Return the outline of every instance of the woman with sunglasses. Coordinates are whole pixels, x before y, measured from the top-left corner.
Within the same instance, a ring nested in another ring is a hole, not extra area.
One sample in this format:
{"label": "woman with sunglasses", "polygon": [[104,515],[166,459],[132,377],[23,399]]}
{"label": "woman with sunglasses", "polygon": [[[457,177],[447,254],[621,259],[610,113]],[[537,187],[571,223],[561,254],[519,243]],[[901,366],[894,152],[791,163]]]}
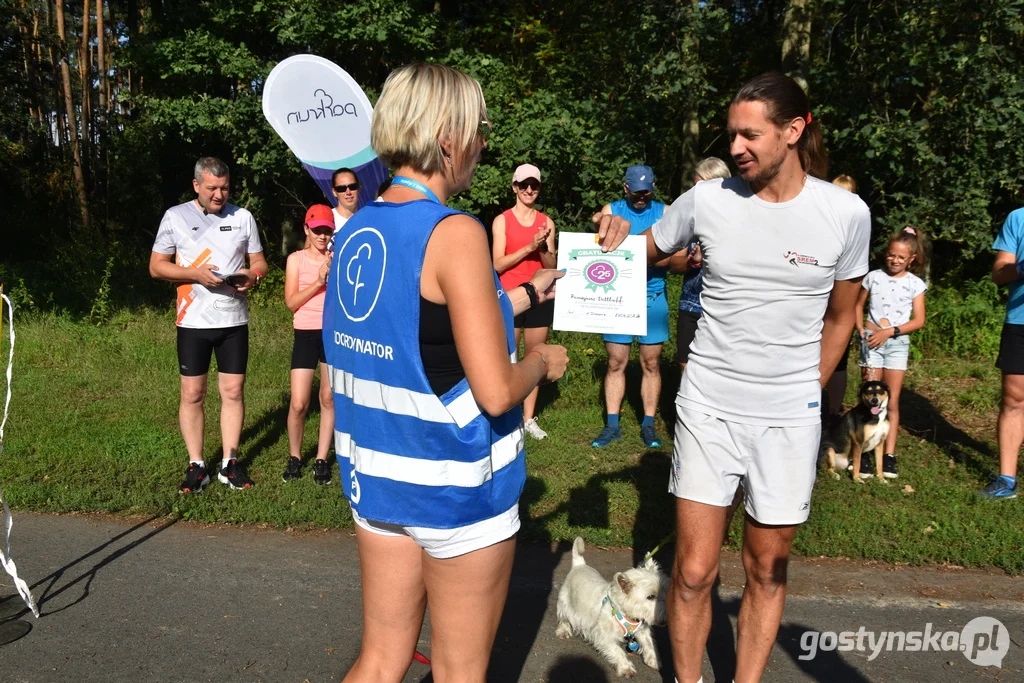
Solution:
{"label": "woman with sunglasses", "polygon": [[412,661],[427,606],[430,610],[432,677],[440,683],[456,680],[482,683],[508,589],[519,522],[518,501],[526,478],[521,403],[540,381],[557,381],[569,362],[563,347],[542,345],[515,363],[513,316],[552,298],[557,270],[539,270],[530,281],[507,291],[502,288],[491,263],[486,230],[475,218],[445,206],[451,196],[469,187],[490,130],[481,85],[465,74],[439,64],[413,64],[389,75],[374,111],[370,141],[379,158],[396,172],[382,199],[365,206],[351,218],[336,239],[330,290],[324,309],[324,338],[336,406],[335,442],[343,489],[352,509],[360,558],[363,604],[361,654],[344,680],[348,683],[399,683]]}
{"label": "woman with sunglasses", "polygon": [[310,404],[315,372],[318,365],[321,371],[319,398],[321,408],[317,454],[313,464],[313,479],[318,484],[329,484],[331,477],[331,470],[327,458],[333,438],[334,404],[329,381],[322,335],[322,324],[326,282],[330,266],[328,246],[335,229],[335,218],[330,206],[319,204],[310,207],[306,214],[304,225],[306,246],[290,255],[286,263],[285,286],[285,303],[293,313],[294,340],[290,377],[291,396],[287,421],[290,456],[282,478],[285,483],[302,475],[302,446],[306,417]]}
{"label": "woman with sunglasses", "polygon": [[335,230],[340,230],[342,227],[358,208],[359,181],[354,171],[348,168],[342,167],[333,172],[332,179],[332,192],[338,203],[334,210]]}
{"label": "woman with sunglasses", "polygon": [[[541,185],[539,168],[531,164],[523,164],[516,168],[512,180],[512,189],[516,197],[516,204],[495,218],[492,224],[493,245],[492,254],[495,270],[499,273],[502,287],[507,291],[528,281],[539,269],[556,267],[554,222],[535,208]],[[536,307],[515,317],[515,341],[518,348],[521,336],[525,337],[524,355],[530,353],[538,345],[546,343],[553,316],[553,300]],[[548,435],[537,423],[535,412],[539,389],[535,388],[524,400],[524,427],[527,434],[539,441]]]}

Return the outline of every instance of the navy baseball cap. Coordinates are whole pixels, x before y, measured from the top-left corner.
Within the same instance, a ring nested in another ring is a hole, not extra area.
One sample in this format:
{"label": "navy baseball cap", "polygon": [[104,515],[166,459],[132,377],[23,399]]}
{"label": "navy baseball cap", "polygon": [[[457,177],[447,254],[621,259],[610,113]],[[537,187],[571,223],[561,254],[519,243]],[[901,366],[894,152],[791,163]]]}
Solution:
{"label": "navy baseball cap", "polygon": [[628,168],[625,173],[624,182],[631,192],[654,191],[654,183],[655,179],[653,169],[645,165],[635,165]]}

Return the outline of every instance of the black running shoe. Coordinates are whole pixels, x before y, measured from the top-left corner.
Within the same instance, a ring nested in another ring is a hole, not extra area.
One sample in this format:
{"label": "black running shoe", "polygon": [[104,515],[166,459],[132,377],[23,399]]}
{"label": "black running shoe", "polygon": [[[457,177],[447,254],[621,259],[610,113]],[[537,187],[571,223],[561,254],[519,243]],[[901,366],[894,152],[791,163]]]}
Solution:
{"label": "black running shoe", "polygon": [[254,483],[244,472],[238,464],[236,459],[231,459],[226,467],[220,470],[218,477],[219,481],[230,486],[233,489],[244,489],[252,487]]}
{"label": "black running shoe", "polygon": [[200,493],[210,480],[207,470],[203,464],[190,462],[186,472],[185,480],[179,485],[179,493],[187,494],[190,493]]}
{"label": "black running shoe", "polygon": [[891,453],[883,455],[883,477],[890,479],[898,478],[898,470],[896,462],[896,456]]}
{"label": "black running shoe", "polygon": [[331,469],[329,461],[325,459],[326,460],[315,459],[313,465],[313,478],[315,483],[321,485],[326,485],[330,483],[331,479]]}
{"label": "black running shoe", "polygon": [[301,477],[302,465],[301,461],[298,457],[290,456],[285,471],[282,476],[282,481],[287,482],[292,479],[297,479]]}
{"label": "black running shoe", "polygon": [[860,476],[862,479],[874,477],[874,471],[872,465],[872,459],[867,453],[862,454],[860,469]]}

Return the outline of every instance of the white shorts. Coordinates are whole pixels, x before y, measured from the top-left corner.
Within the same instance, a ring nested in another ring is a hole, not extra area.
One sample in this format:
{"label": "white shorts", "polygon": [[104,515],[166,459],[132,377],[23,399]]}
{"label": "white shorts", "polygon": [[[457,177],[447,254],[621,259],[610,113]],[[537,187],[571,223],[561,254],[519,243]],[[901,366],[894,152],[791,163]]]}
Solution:
{"label": "white shorts", "polygon": [[732,503],[738,485],[743,484],[746,512],[756,521],[769,525],[794,525],[804,523],[809,515],[812,489],[814,484],[821,431],[821,425],[772,427],[735,423],[677,405],[677,420],[669,491],[676,497],[726,508]]}
{"label": "white shorts", "polygon": [[368,532],[384,536],[408,536],[429,555],[437,559],[448,559],[469,553],[495,544],[510,538],[519,531],[518,501],[512,508],[498,515],[466,526],[449,529],[437,529],[421,527],[408,527],[364,519],[352,510],[353,519],[356,524]]}

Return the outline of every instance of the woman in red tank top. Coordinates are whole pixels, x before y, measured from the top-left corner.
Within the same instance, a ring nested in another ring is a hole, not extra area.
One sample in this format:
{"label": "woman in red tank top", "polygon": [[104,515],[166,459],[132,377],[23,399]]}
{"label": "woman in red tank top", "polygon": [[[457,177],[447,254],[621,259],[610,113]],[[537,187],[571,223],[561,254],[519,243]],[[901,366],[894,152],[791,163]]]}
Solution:
{"label": "woman in red tank top", "polygon": [[[555,250],[555,229],[553,221],[535,208],[541,185],[539,168],[530,164],[523,164],[516,169],[513,175],[512,189],[516,196],[515,206],[496,217],[492,225],[494,266],[506,291],[529,281],[536,271],[542,268],[554,268],[556,263]],[[553,316],[553,300],[527,311],[515,318],[517,347],[521,337],[525,336],[525,355],[538,345],[546,343]],[[535,413],[538,391],[536,387],[524,401],[525,431],[535,439],[543,439],[547,435],[537,424]]]}

